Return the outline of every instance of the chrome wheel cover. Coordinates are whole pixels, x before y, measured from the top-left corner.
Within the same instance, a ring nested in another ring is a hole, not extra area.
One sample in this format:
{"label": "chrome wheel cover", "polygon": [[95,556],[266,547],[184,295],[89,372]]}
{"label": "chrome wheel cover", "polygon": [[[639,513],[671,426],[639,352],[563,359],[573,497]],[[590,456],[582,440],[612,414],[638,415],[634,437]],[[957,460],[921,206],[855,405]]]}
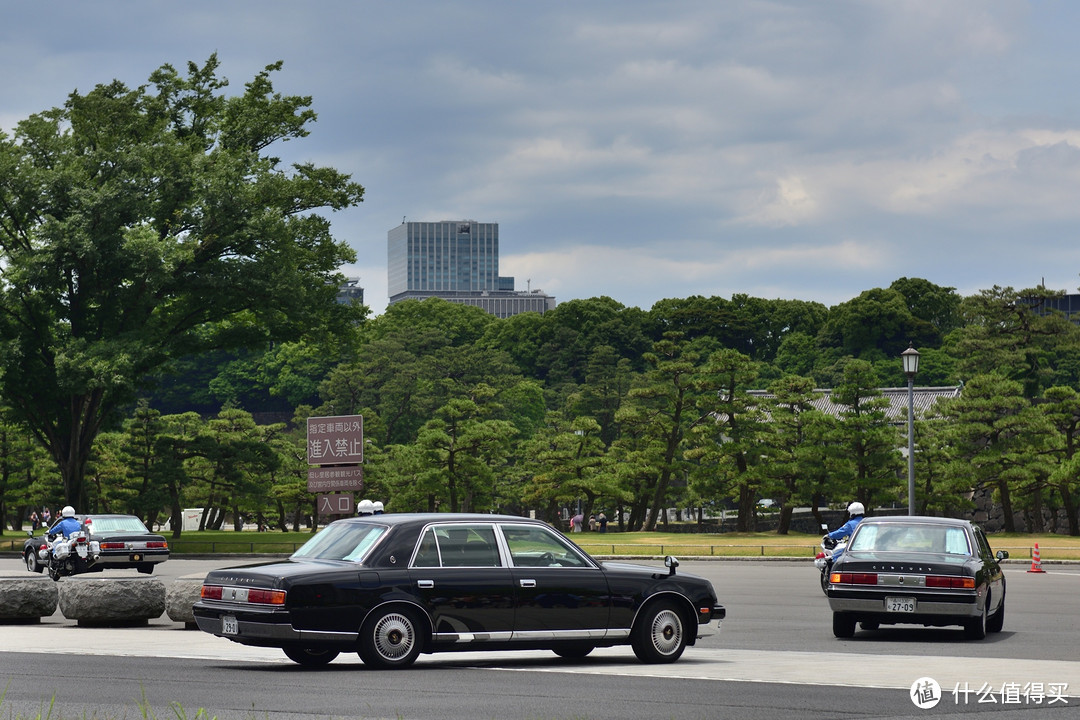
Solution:
{"label": "chrome wheel cover", "polygon": [[374,648],[381,657],[388,661],[396,661],[408,656],[416,642],[415,628],[409,618],[399,613],[389,613],[379,619],[374,628],[373,635]]}
{"label": "chrome wheel cover", "polygon": [[682,623],[677,613],[669,609],[664,609],[657,613],[653,618],[650,629],[650,637],[653,647],[659,654],[666,656],[678,651],[682,647],[683,629]]}

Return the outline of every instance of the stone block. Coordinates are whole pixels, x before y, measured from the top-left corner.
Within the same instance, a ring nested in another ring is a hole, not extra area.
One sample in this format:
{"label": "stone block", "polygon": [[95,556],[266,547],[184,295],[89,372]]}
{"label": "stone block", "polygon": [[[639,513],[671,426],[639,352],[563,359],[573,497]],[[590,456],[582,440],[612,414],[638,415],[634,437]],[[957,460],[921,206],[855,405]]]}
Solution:
{"label": "stone block", "polygon": [[0,623],[27,623],[40,622],[40,618],[53,615],[57,609],[58,595],[56,583],[46,576],[32,575],[26,576],[0,576]]}
{"label": "stone block", "polygon": [[64,618],[76,620],[80,626],[122,626],[145,625],[151,619],[160,617],[165,612],[166,598],[166,588],[160,580],[151,578],[127,578],[75,576],[64,578],[57,583],[59,606]]}
{"label": "stone block", "polygon": [[174,580],[168,588],[166,596],[166,614],[174,621],[184,623],[187,629],[198,629],[193,612],[193,604],[200,599],[205,573],[182,576]]}

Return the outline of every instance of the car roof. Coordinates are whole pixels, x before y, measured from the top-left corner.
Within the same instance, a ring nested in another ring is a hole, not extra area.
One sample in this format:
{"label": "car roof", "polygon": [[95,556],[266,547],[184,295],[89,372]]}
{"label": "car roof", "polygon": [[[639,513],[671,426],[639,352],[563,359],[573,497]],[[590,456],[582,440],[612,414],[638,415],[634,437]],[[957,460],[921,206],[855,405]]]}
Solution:
{"label": "car roof", "polygon": [[885,516],[865,517],[861,523],[885,524],[892,523],[914,523],[943,525],[961,527],[967,527],[971,526],[971,522],[963,519],[928,516],[922,516],[898,515],[896,516]]}
{"label": "car roof", "polygon": [[337,523],[376,523],[391,526],[424,525],[432,523],[459,522],[485,523],[496,522],[509,522],[539,524],[550,527],[548,523],[520,516],[473,513],[391,513],[387,514],[343,518],[335,521]]}

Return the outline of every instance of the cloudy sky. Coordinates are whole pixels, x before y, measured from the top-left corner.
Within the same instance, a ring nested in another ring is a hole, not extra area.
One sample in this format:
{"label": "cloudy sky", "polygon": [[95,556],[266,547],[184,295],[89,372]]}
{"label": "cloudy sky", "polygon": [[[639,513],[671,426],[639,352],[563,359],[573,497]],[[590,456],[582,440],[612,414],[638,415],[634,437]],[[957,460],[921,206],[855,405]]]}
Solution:
{"label": "cloudy sky", "polygon": [[274,85],[282,93],[310,95],[319,118],[310,136],[282,155],[334,166],[366,186],[363,204],[332,216],[335,235],[354,246],[360,259],[345,272],[359,278],[376,315],[386,308],[386,232],[403,220],[469,219],[500,223],[501,274],[565,300],[603,295],[647,309],[660,298],[737,294],[838,303],[903,276],[924,278],[967,294],[996,285],[1076,290],[1080,284],[1080,46],[1076,42],[1080,4],[1066,0],[836,1],[509,2],[440,0],[403,2],[259,0],[155,2],[0,0],[0,127],[10,133],[19,120],[113,79],[138,86],[161,64],[203,63],[215,51],[235,92],[266,64],[283,60]]}

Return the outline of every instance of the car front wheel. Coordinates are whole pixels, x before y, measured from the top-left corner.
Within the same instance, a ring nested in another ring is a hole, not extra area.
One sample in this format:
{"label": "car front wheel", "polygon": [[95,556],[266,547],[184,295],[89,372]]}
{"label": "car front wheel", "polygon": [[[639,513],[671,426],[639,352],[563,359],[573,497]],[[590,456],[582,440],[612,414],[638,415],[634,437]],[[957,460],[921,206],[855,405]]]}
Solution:
{"label": "car front wheel", "polygon": [[1003,598],[996,612],[987,619],[987,631],[991,633],[1002,632],[1005,613],[1005,601]]}
{"label": "car front wheel", "polygon": [[331,662],[338,656],[339,652],[334,650],[330,650],[313,648],[307,648],[287,646],[282,649],[287,657],[300,665],[308,667],[319,667],[327,665]]}
{"label": "car front wheel", "polygon": [[568,659],[577,659],[584,658],[594,650],[594,646],[590,644],[576,644],[563,645],[552,648],[553,652],[560,657]]}
{"label": "car front wheel", "polygon": [[363,625],[359,655],[366,665],[379,668],[399,668],[408,666],[416,660],[420,652],[421,642],[419,635],[420,624],[412,612],[406,610],[394,609],[374,613]]}
{"label": "car front wheel", "polygon": [[667,602],[660,602],[651,606],[642,612],[631,633],[631,644],[635,654],[643,663],[668,663],[676,661],[684,651],[687,641],[683,620],[676,607]]}
{"label": "car front wheel", "polygon": [[37,553],[32,550],[26,554],[25,559],[26,566],[28,571],[36,573],[42,573],[44,568],[42,564],[38,561]]}

